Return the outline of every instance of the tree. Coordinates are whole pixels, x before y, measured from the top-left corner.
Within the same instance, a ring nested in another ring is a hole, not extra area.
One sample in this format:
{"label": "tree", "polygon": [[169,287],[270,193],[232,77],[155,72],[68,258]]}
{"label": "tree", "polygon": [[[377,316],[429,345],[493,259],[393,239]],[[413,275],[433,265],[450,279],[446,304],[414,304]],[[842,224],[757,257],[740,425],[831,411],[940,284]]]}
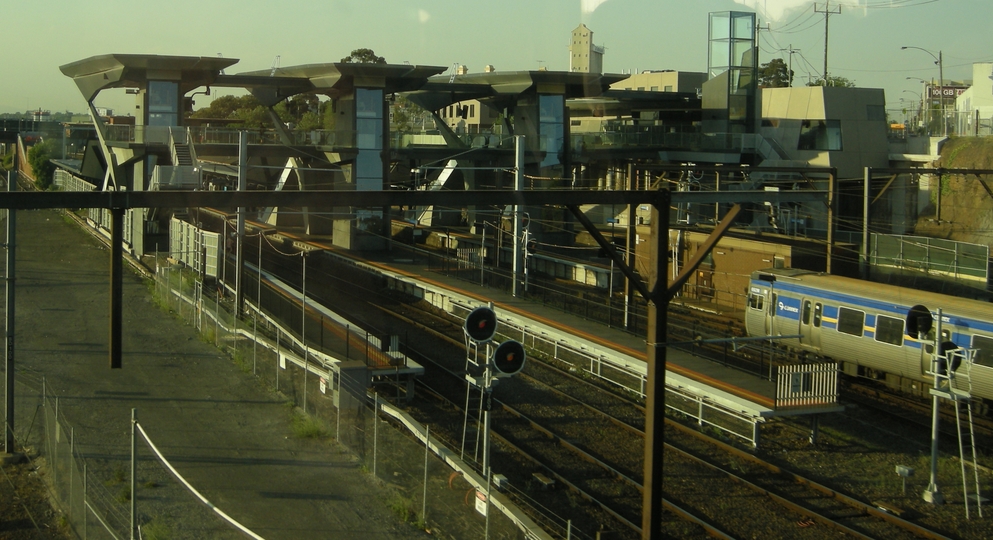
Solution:
{"label": "tree", "polygon": [[54,172],[55,168],[51,161],[54,156],[55,145],[52,139],[48,139],[34,145],[28,151],[28,161],[32,169],[37,187],[41,190],[46,190],[52,185]]}
{"label": "tree", "polygon": [[826,84],[824,78],[821,78],[808,84],[808,86],[823,86],[840,87],[851,88],[856,86],[855,82],[844,77],[834,76],[828,76]]}
{"label": "tree", "polygon": [[340,62],[343,63],[363,63],[384,64],[388,63],[384,57],[377,56],[372,49],[365,48],[361,48],[352,51],[349,56],[342,58]]}
{"label": "tree", "polygon": [[254,96],[250,95],[238,96],[228,95],[220,96],[213,100],[209,106],[200,109],[192,113],[190,117],[197,118],[204,118],[227,119],[239,118],[243,115],[241,111],[248,110],[253,110],[262,105]]}
{"label": "tree", "polygon": [[794,73],[790,70],[785,62],[782,58],[776,58],[765,64],[761,65],[758,71],[759,81],[759,86],[765,88],[790,87],[792,82]]}

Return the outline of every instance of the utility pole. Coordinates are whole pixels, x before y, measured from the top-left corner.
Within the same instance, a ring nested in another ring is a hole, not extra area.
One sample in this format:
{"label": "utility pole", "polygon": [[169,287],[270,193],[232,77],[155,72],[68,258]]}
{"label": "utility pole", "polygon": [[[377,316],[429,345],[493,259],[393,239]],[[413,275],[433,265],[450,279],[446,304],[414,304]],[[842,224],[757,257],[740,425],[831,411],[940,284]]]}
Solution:
{"label": "utility pole", "polygon": [[794,54],[801,52],[801,49],[794,49],[791,43],[787,50],[789,55],[788,72],[788,87],[792,87],[792,82],[794,74],[792,68],[792,58]]}
{"label": "utility pole", "polygon": [[814,9],[815,13],[825,13],[825,28],[824,51],[824,61],[823,74],[824,86],[828,86],[828,48],[829,26],[829,18],[831,14],[841,14],[841,5],[837,6],[837,11],[832,10],[830,6],[830,0],[825,0],[825,6],[823,11],[817,9],[816,3]]}

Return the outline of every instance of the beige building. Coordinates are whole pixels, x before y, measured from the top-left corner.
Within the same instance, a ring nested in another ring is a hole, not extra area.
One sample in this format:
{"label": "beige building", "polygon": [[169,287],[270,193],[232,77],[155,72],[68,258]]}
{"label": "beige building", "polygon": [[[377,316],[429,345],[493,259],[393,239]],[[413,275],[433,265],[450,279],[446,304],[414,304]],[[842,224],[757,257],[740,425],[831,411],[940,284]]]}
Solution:
{"label": "beige building", "polygon": [[[758,133],[764,138],[775,142],[788,160],[815,166],[838,168],[839,178],[861,178],[865,167],[881,168],[889,166],[889,151],[884,93],[882,89],[829,87],[766,88],[761,90],[761,124]],[[762,166],[775,166],[772,162]]]}
{"label": "beige building", "polygon": [[571,40],[569,48],[570,52],[570,71],[574,72],[595,73],[603,73],[603,58],[605,51],[604,47],[594,45],[593,40],[593,31],[584,25],[586,24],[580,24],[572,33]]}
{"label": "beige building", "polygon": [[611,90],[633,90],[663,92],[676,92],[701,93],[703,84],[707,79],[706,73],[688,72],[682,72],[671,70],[660,70],[650,71],[646,70],[611,85]]}

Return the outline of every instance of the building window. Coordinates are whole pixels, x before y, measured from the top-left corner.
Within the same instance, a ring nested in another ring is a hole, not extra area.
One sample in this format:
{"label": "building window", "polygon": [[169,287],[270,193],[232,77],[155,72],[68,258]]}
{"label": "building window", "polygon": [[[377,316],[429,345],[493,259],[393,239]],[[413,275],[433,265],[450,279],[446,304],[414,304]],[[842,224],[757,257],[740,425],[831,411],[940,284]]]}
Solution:
{"label": "building window", "polygon": [[469,107],[469,117],[471,118],[475,118],[475,106],[474,104],[470,104]]}
{"label": "building window", "polygon": [[671,85],[667,85],[664,87],[664,91],[667,92],[672,92],[673,90],[673,86]]}
{"label": "building window", "polygon": [[886,121],[886,116],[885,109],[883,105],[866,105],[866,112],[867,120],[872,121]]}
{"label": "building window", "polygon": [[651,91],[656,92],[660,89],[659,88],[658,86],[651,86]]}
{"label": "building window", "polygon": [[836,151],[842,150],[842,139],[841,124],[839,120],[803,120],[801,123],[801,128],[799,136],[797,150],[805,150]]}

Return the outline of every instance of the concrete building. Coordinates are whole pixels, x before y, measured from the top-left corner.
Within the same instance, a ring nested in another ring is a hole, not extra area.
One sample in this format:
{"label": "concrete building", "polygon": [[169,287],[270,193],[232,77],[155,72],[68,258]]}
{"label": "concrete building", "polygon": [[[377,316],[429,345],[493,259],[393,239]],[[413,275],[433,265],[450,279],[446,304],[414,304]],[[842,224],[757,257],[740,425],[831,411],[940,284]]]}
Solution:
{"label": "concrete building", "polygon": [[702,93],[703,84],[707,79],[707,74],[702,72],[683,72],[672,70],[648,70],[635,74],[610,86],[612,90],[630,90],[660,92]]}
{"label": "concrete building", "polygon": [[597,46],[593,43],[593,31],[588,28],[585,24],[580,24],[572,33],[569,49],[570,53],[570,72],[595,73],[603,73],[603,57],[605,53],[605,47]]}
{"label": "concrete building", "polygon": [[993,135],[993,62],[973,63],[973,84],[956,97],[955,105],[956,127],[955,132],[960,135],[985,136]]}

